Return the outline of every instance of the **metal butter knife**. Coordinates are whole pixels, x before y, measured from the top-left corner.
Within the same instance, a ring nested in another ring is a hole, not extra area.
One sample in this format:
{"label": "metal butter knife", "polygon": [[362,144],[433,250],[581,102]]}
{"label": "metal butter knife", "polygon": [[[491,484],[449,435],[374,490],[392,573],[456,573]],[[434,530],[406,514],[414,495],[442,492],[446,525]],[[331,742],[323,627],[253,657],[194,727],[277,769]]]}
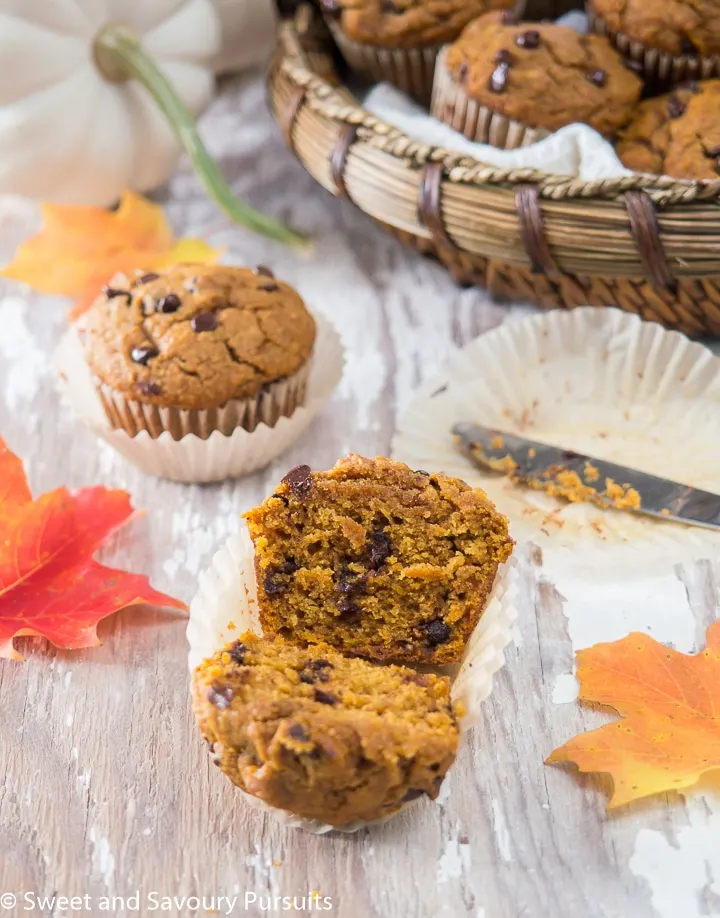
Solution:
{"label": "metal butter knife", "polygon": [[591,502],[602,507],[620,509],[707,528],[720,529],[720,495],[694,488],[609,462],[470,423],[457,423],[452,431],[460,447],[479,466],[508,475],[514,481],[570,500]]}

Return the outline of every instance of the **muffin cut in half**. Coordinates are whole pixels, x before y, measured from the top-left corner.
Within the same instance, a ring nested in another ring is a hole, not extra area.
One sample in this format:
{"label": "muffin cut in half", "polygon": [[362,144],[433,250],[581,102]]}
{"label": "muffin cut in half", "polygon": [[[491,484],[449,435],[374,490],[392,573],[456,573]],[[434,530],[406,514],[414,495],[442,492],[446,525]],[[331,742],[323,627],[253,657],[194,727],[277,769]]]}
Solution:
{"label": "muffin cut in half", "polygon": [[255,551],[261,624],[265,633],[275,633],[300,644],[324,641],[342,651],[379,660],[395,660],[440,664],[460,661],[466,643],[481,615],[500,565],[513,550],[506,519],[496,511],[484,492],[457,479],[412,470],[404,464],[382,457],[372,460],[351,454],[329,471],[314,472],[302,465],[288,473],[271,497],[245,515]]}
{"label": "muffin cut in half", "polygon": [[301,649],[278,638],[264,639],[248,633],[199,665],[193,677],[194,709],[201,731],[212,748],[215,764],[239,787],[270,805],[336,826],[387,816],[407,802],[424,794],[435,799],[445,774],[456,756],[459,738],[457,719],[463,712],[451,704],[448,678],[421,674],[400,666],[378,666],[361,659],[343,657],[324,644]]}

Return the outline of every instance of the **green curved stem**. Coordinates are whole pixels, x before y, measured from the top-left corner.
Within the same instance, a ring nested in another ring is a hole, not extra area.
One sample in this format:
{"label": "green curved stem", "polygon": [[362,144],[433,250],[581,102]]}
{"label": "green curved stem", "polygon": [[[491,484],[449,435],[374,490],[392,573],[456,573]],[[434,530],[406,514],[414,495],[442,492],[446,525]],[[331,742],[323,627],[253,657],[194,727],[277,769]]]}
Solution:
{"label": "green curved stem", "polygon": [[193,119],[171,84],[160,70],[153,59],[143,48],[137,37],[124,26],[112,24],[102,30],[96,38],[94,47],[97,63],[106,78],[117,82],[133,77],[149,92],[167,119],[209,195],[226,214],[237,223],[253,231],[294,248],[310,248],[309,237],[262,213],[235,197],[219,169],[202,142]]}

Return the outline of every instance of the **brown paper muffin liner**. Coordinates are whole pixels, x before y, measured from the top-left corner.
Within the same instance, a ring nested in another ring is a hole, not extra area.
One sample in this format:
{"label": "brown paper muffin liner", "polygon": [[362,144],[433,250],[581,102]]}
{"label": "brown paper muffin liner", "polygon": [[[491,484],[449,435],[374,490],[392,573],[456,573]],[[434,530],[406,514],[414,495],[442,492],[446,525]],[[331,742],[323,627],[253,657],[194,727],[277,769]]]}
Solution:
{"label": "brown paper muffin liner", "polygon": [[[351,69],[365,76],[374,82],[387,81],[406,93],[418,102],[427,106],[431,99],[436,60],[444,44],[399,49],[383,47],[358,42],[348,37],[336,19],[326,15],[326,22],[343,57]],[[518,0],[512,10],[517,19],[521,17],[525,8],[526,0]]]}
{"label": "brown paper muffin liner", "polygon": [[630,38],[625,34],[612,31],[603,18],[589,4],[587,10],[589,25],[592,32],[606,37],[626,59],[636,62],[639,66],[638,70],[648,86],[655,91],[667,89],[685,81],[720,77],[720,55],[707,56],[682,54],[676,55],[651,47]]}
{"label": "brown paper muffin liner", "polygon": [[448,47],[441,51],[437,60],[431,106],[431,112],[434,117],[466,136],[470,140],[508,150],[527,146],[547,137],[551,132],[545,129],[524,124],[493,111],[469,97],[463,86],[453,79],[447,67],[446,62]]}
{"label": "brown paper muffin liner", "polygon": [[114,428],[123,430],[133,437],[144,429],[154,440],[167,430],[176,442],[191,433],[203,440],[208,439],[215,430],[229,437],[237,427],[252,433],[261,422],[273,428],[281,417],[288,417],[303,403],[313,356],[294,374],[264,386],[257,395],[250,398],[232,400],[219,407],[203,410],[185,410],[129,400],[110,386],[96,379],[96,389],[110,425]]}

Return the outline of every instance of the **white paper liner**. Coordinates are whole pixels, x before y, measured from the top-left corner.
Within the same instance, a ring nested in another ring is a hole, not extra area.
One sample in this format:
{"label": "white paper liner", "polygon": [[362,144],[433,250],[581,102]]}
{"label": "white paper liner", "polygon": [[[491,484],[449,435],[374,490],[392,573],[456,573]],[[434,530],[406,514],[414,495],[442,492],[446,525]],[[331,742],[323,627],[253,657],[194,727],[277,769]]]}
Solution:
{"label": "white paper liner", "polygon": [[63,402],[99,436],[126,458],[147,473],[186,483],[212,482],[248,474],[266,465],[289,447],[302,433],[330,396],[341,378],[344,364],[344,352],[338,335],[329,320],[316,314],[317,335],[304,404],[294,410],[290,417],[280,417],[273,427],[261,422],[252,432],[238,427],[229,437],[216,430],[205,440],[191,433],[175,441],[168,431],[153,439],[144,429],[132,437],[127,432],[110,426],[98,395],[93,377],[84,359],[82,346],[75,328],[71,327],[62,339],[54,356],[54,365]]}
{"label": "white paper liner", "polygon": [[588,19],[591,31],[608,38],[623,56],[642,64],[644,78],[655,89],[666,89],[686,80],[708,79],[720,76],[720,55],[675,54],[650,47],[623,34],[614,32],[609,28],[604,18],[588,5]]}
{"label": "white paper liner", "polygon": [[[187,635],[189,646],[189,666],[191,675],[200,662],[248,630],[262,634],[259,621],[254,563],[254,548],[247,530],[244,526],[239,534],[230,538],[214,557],[210,566],[199,578],[199,589],[191,604]],[[506,564],[501,565],[483,615],[470,638],[461,665],[439,669],[453,678],[452,697],[464,705],[466,713],[460,724],[461,734],[479,722],[480,705],[491,693],[494,676],[504,664],[504,650],[511,641],[513,625],[517,617],[518,575],[515,561],[512,557]],[[236,788],[253,806],[272,813],[286,826],[303,829],[318,834],[335,831],[353,832],[369,824],[378,824],[392,818],[397,812],[371,823],[360,820],[339,829],[316,820],[306,819],[272,807]]]}
{"label": "white paper liner", "polygon": [[449,45],[440,52],[437,59],[431,105],[431,112],[433,116],[474,142],[491,145],[500,149],[512,150],[531,145],[546,138],[551,133],[547,129],[524,124],[493,111],[470,97],[462,86],[454,80],[447,67],[446,61]]}
{"label": "white paper liner", "polygon": [[401,419],[391,455],[413,467],[440,470],[483,488],[510,521],[513,536],[550,549],[564,549],[574,563],[631,577],[667,571],[674,564],[720,556],[720,532],[582,504],[573,504],[510,483],[507,478],[481,471],[455,447],[450,431],[454,422],[471,421],[631,467],[720,494],[720,360],[704,347],[658,325],[612,308],[584,308],[571,311],[558,310],[504,325],[476,339],[452,357],[442,371],[418,392]]}

